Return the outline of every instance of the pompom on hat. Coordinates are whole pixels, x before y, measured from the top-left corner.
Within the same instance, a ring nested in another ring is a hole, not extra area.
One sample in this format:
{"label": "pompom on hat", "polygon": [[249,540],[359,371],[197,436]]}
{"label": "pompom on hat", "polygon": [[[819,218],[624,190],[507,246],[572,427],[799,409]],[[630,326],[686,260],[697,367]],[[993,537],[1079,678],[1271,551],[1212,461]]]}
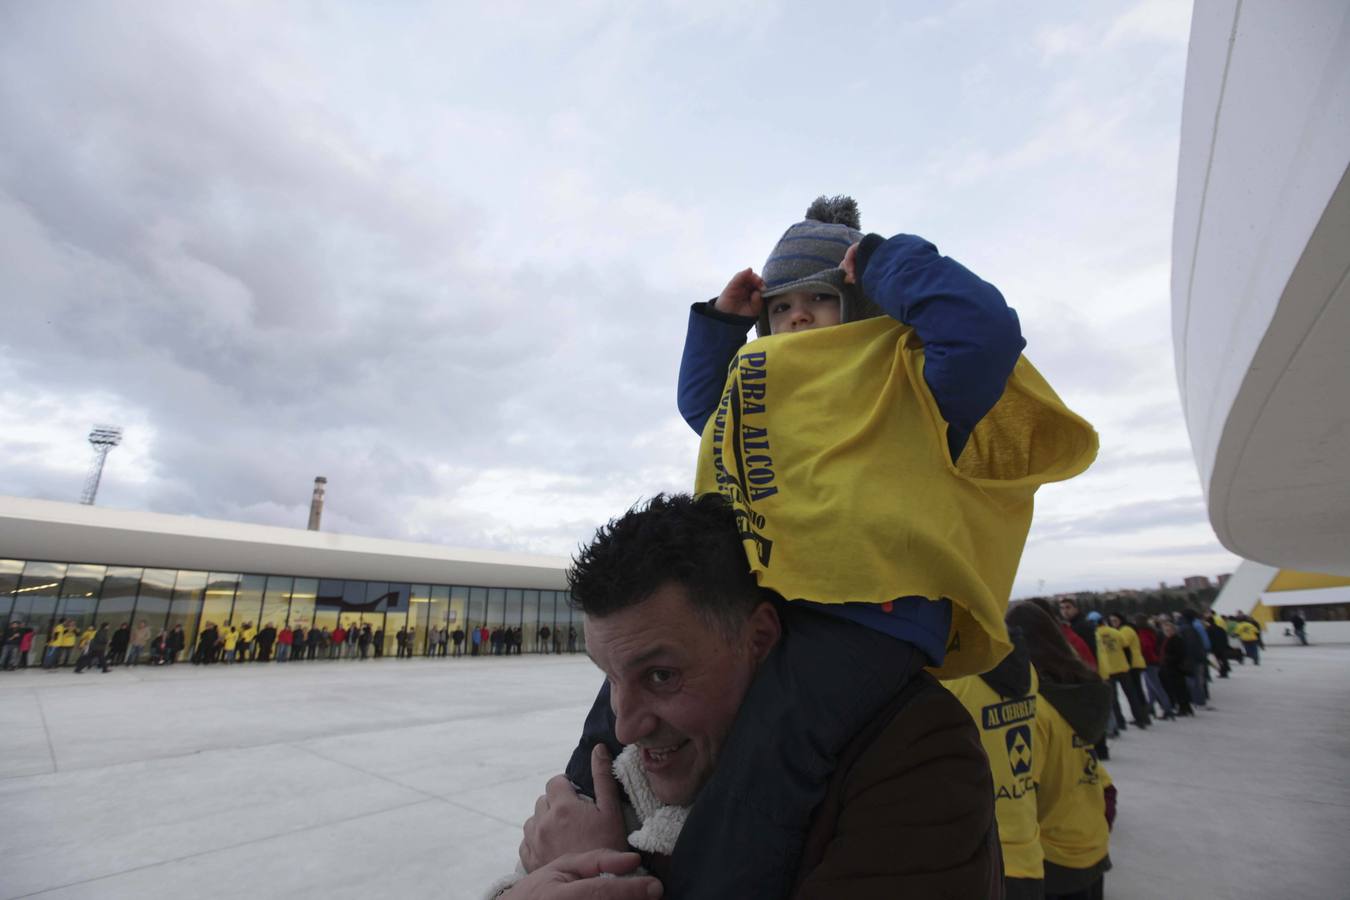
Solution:
{"label": "pompom on hat", "polygon": [[841,322],[856,321],[881,315],[881,311],[863,297],[857,285],[846,284],[843,270],[839,268],[849,247],[862,240],[858,205],[853,198],[843,195],[829,197],[821,195],[812,202],[803,220],[789,227],[774,247],[762,270],[765,286],[762,295],[767,304],[756,325],[759,336],[770,335],[767,300],[775,296],[799,291],[833,294],[841,298]]}

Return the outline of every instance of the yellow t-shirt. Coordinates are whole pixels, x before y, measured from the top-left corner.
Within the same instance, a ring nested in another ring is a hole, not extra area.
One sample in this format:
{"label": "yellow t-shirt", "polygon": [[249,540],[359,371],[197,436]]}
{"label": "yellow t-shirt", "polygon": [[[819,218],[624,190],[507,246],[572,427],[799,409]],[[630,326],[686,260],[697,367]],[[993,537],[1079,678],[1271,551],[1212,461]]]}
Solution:
{"label": "yellow t-shirt", "polygon": [[250,643],[253,642],[257,634],[257,629],[252,627],[244,628],[241,635],[243,641]]}
{"label": "yellow t-shirt", "polygon": [[1249,622],[1243,621],[1237,623],[1236,628],[1236,633],[1239,640],[1243,642],[1256,642],[1259,637],[1259,632],[1255,625]]}
{"label": "yellow t-shirt", "polygon": [[1099,862],[1109,851],[1109,828],[1105,816],[1104,790],[1111,782],[1105,768],[1098,762],[1093,747],[1078,737],[1064,718],[1043,696],[1037,696],[1037,725],[1041,762],[1037,794],[1041,842],[1045,860],[1061,866],[1078,869],[1088,868]]}
{"label": "yellow t-shirt", "polygon": [[1136,630],[1128,624],[1123,624],[1118,630],[1122,638],[1124,647],[1128,650],[1128,663],[1130,669],[1143,669],[1147,668],[1142,652],[1142,646]]}
{"label": "yellow t-shirt", "polygon": [[76,628],[68,628],[58,625],[55,638],[52,643],[58,647],[70,648],[76,646],[77,634]]}
{"label": "yellow t-shirt", "polygon": [[[96,634],[96,629],[91,627],[84,630],[79,639],[79,645],[81,649],[87,648],[90,643]],[[73,636],[73,631],[71,633]]]}
{"label": "yellow t-shirt", "polygon": [[1100,625],[1096,631],[1096,654],[1098,662],[1099,675],[1104,679],[1128,671],[1130,667],[1124,652],[1125,641],[1121,632],[1110,626]]}
{"label": "yellow t-shirt", "polygon": [[1097,437],[1090,425],[1069,410],[1025,357],[1019,360],[1001,399],[978,424],[956,464],[951,461],[946,439],[947,425],[923,379],[924,349],[914,330],[890,318],[881,317],[828,328],[761,338],[744,347],[732,362],[720,403],[703,432],[695,485],[695,493],[722,492],[735,508],[748,558],[759,584],[786,597],[828,604],[855,602],[882,604],[910,595],[951,601],[953,617],[945,661],[935,672],[946,679],[990,670],[1010,650],[1003,618],[1032,515],[1034,493],[1041,484],[1069,478],[1084,470],[1096,455]]}
{"label": "yellow t-shirt", "polygon": [[1030,691],[1026,696],[1005,698],[978,676],[968,676],[941,683],[961,701],[976,723],[990,764],[995,790],[995,809],[1006,874],[1015,878],[1040,879],[1044,877],[1043,854],[1040,841],[1035,785],[1039,779],[1042,750],[1034,721],[1038,717],[1037,678],[1033,669]]}
{"label": "yellow t-shirt", "polygon": [[227,628],[222,635],[223,644],[226,651],[230,651],[235,649],[238,639],[238,633],[232,628]]}

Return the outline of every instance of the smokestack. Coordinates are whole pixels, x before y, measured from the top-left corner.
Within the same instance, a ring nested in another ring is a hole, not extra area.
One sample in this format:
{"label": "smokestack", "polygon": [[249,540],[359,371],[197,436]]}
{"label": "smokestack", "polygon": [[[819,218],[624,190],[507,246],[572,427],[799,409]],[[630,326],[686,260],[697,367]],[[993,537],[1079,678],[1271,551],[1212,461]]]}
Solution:
{"label": "smokestack", "polygon": [[320,530],[320,523],[324,500],[325,486],[328,480],[323,476],[315,477],[307,530],[314,531]]}

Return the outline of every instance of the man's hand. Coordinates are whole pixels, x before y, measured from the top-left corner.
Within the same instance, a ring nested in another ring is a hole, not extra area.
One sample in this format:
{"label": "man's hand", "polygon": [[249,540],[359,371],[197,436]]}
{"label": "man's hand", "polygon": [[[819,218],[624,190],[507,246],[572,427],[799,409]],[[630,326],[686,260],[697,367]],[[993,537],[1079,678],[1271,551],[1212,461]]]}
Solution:
{"label": "man's hand", "polygon": [[848,248],[839,268],[843,270],[845,274],[845,282],[848,284],[856,284],[856,256],[860,243],[856,242]]}
{"label": "man's hand", "polygon": [[610,754],[603,744],[597,744],[592,753],[591,762],[596,796],[594,800],[578,795],[565,775],[556,776],[547,782],[545,794],[537,800],[534,814],[524,825],[524,838],[520,846],[520,859],[527,872],[532,872],[565,854],[602,849],[628,850],[620,790],[612,774]]}
{"label": "man's hand", "polygon": [[715,302],[714,308],[723,313],[754,317],[758,317],[763,309],[762,292],[764,288],[764,281],[750,267],[733,276]]}
{"label": "man's hand", "polygon": [[499,900],[654,900],[662,896],[662,886],[657,879],[647,876],[625,878],[603,877],[602,872],[611,875],[624,875],[635,870],[640,864],[640,855],[609,850],[594,850],[560,857],[515,884]]}

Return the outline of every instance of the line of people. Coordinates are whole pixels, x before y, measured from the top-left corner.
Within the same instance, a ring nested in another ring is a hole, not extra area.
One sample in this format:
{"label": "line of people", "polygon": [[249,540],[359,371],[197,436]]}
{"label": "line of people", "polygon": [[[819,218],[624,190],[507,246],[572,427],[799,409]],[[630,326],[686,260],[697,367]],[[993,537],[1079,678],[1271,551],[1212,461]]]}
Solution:
{"label": "line of people", "polygon": [[[1264,646],[1260,623],[1241,612],[1227,618],[1212,612],[1203,615],[1192,609],[1150,616],[1138,615],[1131,623],[1119,614],[1081,613],[1073,599],[1060,600],[1060,611],[1065,621],[1066,636],[1083,658],[1095,667],[1103,679],[1112,683],[1113,721],[1108,737],[1115,737],[1131,725],[1146,730],[1157,719],[1169,721],[1181,716],[1190,716],[1209,705],[1213,678],[1228,678],[1233,662],[1260,664],[1260,654]],[[1127,722],[1120,701],[1122,694],[1131,714]]]}
{"label": "line of people", "polygon": [[[489,629],[485,626],[471,626],[468,633],[469,656],[521,654],[524,643],[523,630],[519,627]],[[569,626],[565,635],[561,628],[555,629],[543,625],[536,633],[535,652],[545,654],[576,653],[578,648],[578,634],[575,626]],[[455,644],[455,656],[461,655],[461,638],[453,636]],[[461,634],[456,630],[455,635]]]}
{"label": "line of people", "polygon": [[[334,628],[284,625],[279,629],[269,622],[258,628],[251,622],[218,624],[207,620],[190,649],[189,660],[196,665],[253,662],[382,658],[386,653],[385,630],[370,623],[337,624]],[[78,673],[95,666],[106,672],[114,666],[173,665],[190,647],[182,625],[153,630],[145,620],[121,623],[115,630],[107,623],[82,627],[69,618],[51,624],[39,664],[44,669],[64,668],[73,662]],[[467,630],[445,626],[429,629],[424,646],[419,646],[416,626],[399,628],[394,637],[395,656],[401,659],[420,655],[432,657],[522,654],[525,641],[522,627],[490,629],[472,626]],[[28,668],[38,630],[20,620],[13,620],[0,639],[0,670]],[[577,653],[578,635],[575,626],[555,630],[543,625],[537,633],[534,653]]]}
{"label": "line of people", "polygon": [[1186,610],[1178,613],[1135,617],[1132,623],[1120,615],[1081,611],[1074,600],[1061,600],[1058,607],[1043,598],[1012,605],[1006,619],[1015,650],[992,671],[943,683],[962,702],[979,728],[996,786],[995,812],[1004,856],[1006,897],[1011,900],[1048,897],[1090,900],[1104,896],[1105,873],[1110,870],[1109,837],[1115,819],[1116,789],[1103,763],[1109,758],[1108,741],[1128,728],[1119,699],[1124,694],[1135,726],[1146,730],[1155,719],[1172,720],[1209,706],[1209,672],[1228,678],[1232,662],[1259,664],[1263,643],[1259,624],[1242,613],[1228,618]]}

